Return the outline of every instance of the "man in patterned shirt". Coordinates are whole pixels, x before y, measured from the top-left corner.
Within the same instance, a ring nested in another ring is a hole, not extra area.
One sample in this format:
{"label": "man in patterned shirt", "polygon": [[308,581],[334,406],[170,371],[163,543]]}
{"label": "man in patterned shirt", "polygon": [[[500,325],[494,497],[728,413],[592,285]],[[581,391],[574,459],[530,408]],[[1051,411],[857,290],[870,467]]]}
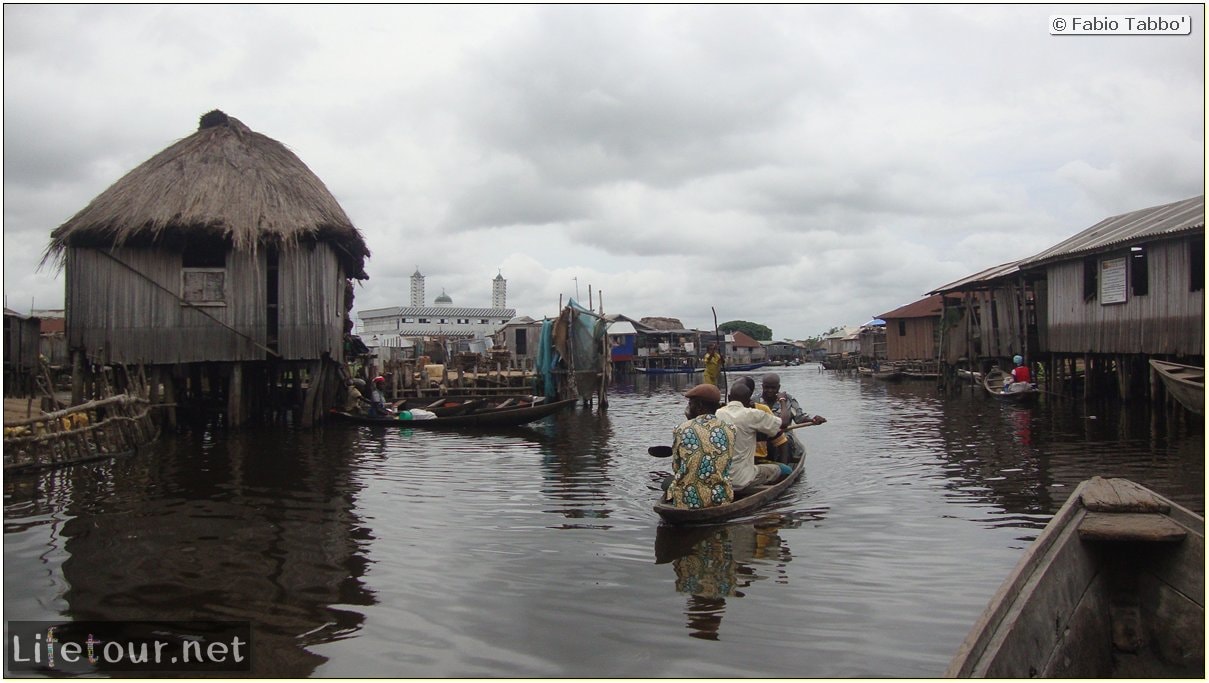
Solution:
{"label": "man in patterned shirt", "polygon": [[733,501],[733,491],[730,481],[731,458],[735,436],[734,428],[718,419],[714,414],[721,402],[721,392],[715,385],[700,384],[687,391],[685,396],[689,401],[686,415],[689,419],[674,428],[672,451],[672,479],[665,493],[664,501],[679,508],[702,508],[720,505]]}

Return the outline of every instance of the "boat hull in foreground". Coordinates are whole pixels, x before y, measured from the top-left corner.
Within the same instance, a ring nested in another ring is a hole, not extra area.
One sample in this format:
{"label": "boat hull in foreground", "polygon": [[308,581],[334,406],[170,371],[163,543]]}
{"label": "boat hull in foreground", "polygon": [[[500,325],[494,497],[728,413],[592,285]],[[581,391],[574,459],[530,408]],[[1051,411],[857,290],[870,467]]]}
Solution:
{"label": "boat hull in foreground", "polygon": [[1129,480],[1096,477],[1080,484],[1005,580],[961,646],[945,674],[949,677],[1026,678],[1035,677],[1204,678],[1204,518]]}

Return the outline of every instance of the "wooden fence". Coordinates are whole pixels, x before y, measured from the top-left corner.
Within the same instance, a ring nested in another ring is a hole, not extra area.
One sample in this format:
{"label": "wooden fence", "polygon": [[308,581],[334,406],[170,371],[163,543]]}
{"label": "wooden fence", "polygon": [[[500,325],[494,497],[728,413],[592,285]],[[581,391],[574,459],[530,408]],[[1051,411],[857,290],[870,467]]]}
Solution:
{"label": "wooden fence", "polygon": [[4,426],[4,471],[11,471],[29,468],[58,466],[134,452],[158,437],[160,431],[151,417],[151,403],[143,398],[122,394],[113,397],[92,401],[66,409],[13,422]]}

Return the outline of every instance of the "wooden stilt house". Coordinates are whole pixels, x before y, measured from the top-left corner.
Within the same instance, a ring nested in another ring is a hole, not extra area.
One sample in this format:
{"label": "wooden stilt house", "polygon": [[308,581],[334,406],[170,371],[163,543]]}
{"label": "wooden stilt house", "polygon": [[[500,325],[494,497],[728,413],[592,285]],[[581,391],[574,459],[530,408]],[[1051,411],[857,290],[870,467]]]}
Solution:
{"label": "wooden stilt house", "polygon": [[1150,357],[1204,367],[1205,204],[1204,195],[1107,218],[1043,252],[1019,262],[1020,269],[1036,282],[1039,345],[1054,370],[1054,379],[1074,378],[1076,371],[1084,377],[1083,392],[1087,396],[1118,391],[1122,399],[1146,394]]}
{"label": "wooden stilt house", "polygon": [[239,425],[255,410],[292,409],[304,426],[325,413],[343,387],[338,379],[346,334],[351,333],[352,279],[367,279],[363,263],[369,254],[365,241],[328,189],[290,149],[217,110],[201,116],[199,129],[130,171],[52,233],[45,258],[66,270],[66,325],[68,346],[73,355],[73,401],[87,399],[91,367],[140,367],[149,374],[155,399],[184,406],[223,406],[228,425]]}
{"label": "wooden stilt house", "polygon": [[885,321],[886,362],[904,370],[909,376],[930,379],[936,378],[939,373],[939,355],[944,305],[943,295],[936,294],[875,317]]}
{"label": "wooden stilt house", "polygon": [[3,312],[4,328],[3,334],[4,352],[4,396],[28,396],[34,389],[34,374],[38,369],[39,344],[40,340],[40,321],[38,317],[27,316],[5,308]]}
{"label": "wooden stilt house", "polygon": [[1018,262],[1011,262],[992,267],[934,290],[930,295],[945,295],[944,323],[941,327],[940,359],[949,379],[956,377],[951,371],[965,369],[986,372],[993,364],[1005,369],[1012,367],[1011,359],[1018,354],[1030,359],[1038,347],[1038,335],[1033,284],[1020,270]]}

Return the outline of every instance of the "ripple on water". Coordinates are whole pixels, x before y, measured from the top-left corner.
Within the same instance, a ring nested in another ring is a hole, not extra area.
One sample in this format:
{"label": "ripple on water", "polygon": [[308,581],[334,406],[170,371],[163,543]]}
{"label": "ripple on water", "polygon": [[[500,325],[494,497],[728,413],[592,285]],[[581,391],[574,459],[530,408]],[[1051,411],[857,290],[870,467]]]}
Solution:
{"label": "ripple on water", "polygon": [[782,386],[828,423],[797,432],[808,450],[805,475],[784,497],[747,519],[688,531],[661,526],[651,507],[659,492],[656,474],[669,465],[646,454],[650,445],[670,443],[671,428],[682,419],[687,378],[631,379],[614,387],[606,413],[575,409],[528,427],[484,435],[342,425],[310,431],[258,429],[164,439],[156,454],[5,481],[5,609],[10,618],[169,616],[251,619],[257,645],[255,673],[263,676],[570,677],[936,677],[1000,582],[1078,482],[1097,473],[1131,477],[1203,511],[1203,433],[1157,435],[1149,422],[1047,402],[1022,412],[967,393],[943,398],[924,383],[889,384],[819,372],[811,366],[781,370]]}

